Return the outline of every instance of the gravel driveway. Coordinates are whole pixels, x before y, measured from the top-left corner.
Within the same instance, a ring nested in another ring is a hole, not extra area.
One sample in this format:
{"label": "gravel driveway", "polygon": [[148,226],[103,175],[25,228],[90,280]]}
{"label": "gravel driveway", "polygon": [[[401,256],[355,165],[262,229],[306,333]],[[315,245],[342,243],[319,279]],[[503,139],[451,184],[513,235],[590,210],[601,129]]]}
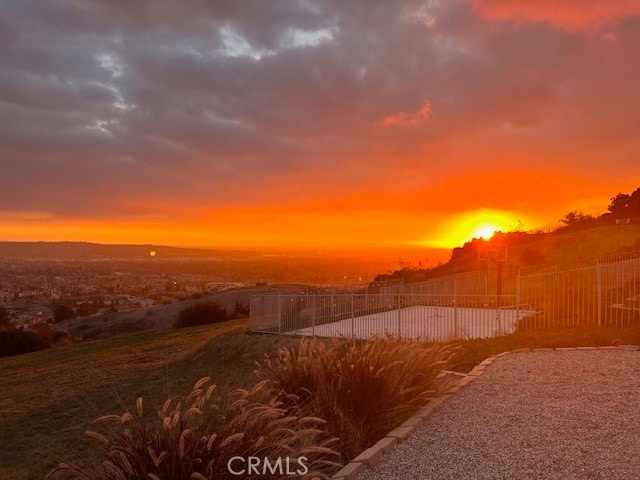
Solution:
{"label": "gravel driveway", "polygon": [[640,352],[617,350],[578,351],[574,350],[510,354],[497,359],[480,378],[454,395],[405,442],[397,447],[376,466],[358,476],[358,480],[391,479],[448,479],[640,479]]}

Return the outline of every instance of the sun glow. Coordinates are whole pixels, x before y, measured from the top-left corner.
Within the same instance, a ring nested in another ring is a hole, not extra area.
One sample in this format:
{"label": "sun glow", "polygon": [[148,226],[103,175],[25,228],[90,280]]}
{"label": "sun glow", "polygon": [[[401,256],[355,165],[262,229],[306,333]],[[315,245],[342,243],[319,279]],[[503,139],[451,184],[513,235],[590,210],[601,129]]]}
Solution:
{"label": "sun glow", "polygon": [[489,239],[493,236],[496,231],[500,231],[501,227],[494,223],[483,223],[476,228],[472,233],[472,238],[481,238],[485,240]]}
{"label": "sun glow", "polygon": [[519,226],[523,225],[518,222],[525,221],[514,213],[506,211],[487,209],[481,209],[464,213],[453,218],[436,226],[430,237],[420,242],[421,244],[429,247],[446,248],[451,248],[460,246],[474,238],[490,239],[496,231],[508,232]]}

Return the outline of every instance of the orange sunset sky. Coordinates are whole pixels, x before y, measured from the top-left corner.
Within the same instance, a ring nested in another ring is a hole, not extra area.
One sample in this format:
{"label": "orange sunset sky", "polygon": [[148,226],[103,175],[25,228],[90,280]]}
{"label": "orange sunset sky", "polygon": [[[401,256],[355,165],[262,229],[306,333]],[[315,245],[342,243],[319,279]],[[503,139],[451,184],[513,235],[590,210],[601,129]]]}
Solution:
{"label": "orange sunset sky", "polygon": [[0,240],[82,240],[111,243],[144,243],[241,248],[372,247],[420,246],[450,248],[493,229],[509,230],[521,222],[526,229],[548,226],[572,210],[601,214],[615,193],[633,191],[640,183],[640,1],[571,0],[323,1],[168,1],[102,2],[95,0],[0,2]]}

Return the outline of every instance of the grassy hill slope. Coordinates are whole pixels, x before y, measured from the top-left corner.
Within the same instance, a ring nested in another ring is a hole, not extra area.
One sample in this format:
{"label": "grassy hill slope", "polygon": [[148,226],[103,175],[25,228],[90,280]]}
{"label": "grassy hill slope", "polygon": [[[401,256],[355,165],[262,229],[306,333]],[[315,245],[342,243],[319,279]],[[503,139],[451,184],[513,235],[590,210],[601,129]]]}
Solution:
{"label": "grassy hill slope", "polygon": [[[532,234],[521,232],[498,234],[491,240],[500,243],[506,243],[508,248],[508,260],[506,264],[507,269],[517,270],[535,264],[569,265],[573,262],[597,258],[624,251],[640,250],[640,225],[630,225],[626,226],[602,226],[577,230],[560,230],[549,233],[536,233]],[[385,281],[411,283],[444,276],[476,271],[482,271],[493,267],[487,262],[478,260],[477,250],[479,240],[474,240],[458,248],[453,249],[451,259],[446,263],[432,269],[418,269],[409,265],[390,274],[381,274],[376,277],[376,281]],[[535,261],[531,261],[533,256]]]}
{"label": "grassy hill slope", "polygon": [[150,330],[159,330],[171,328],[178,317],[181,310],[199,303],[212,302],[217,302],[225,306],[228,312],[232,312],[236,301],[248,306],[252,295],[271,293],[277,291],[302,291],[307,287],[300,285],[269,285],[263,286],[239,287],[191,299],[183,300],[168,304],[136,309],[127,311],[101,314],[67,320],[56,324],[60,329],[68,331],[74,336],[86,339],[101,339]]}
{"label": "grassy hill slope", "polygon": [[519,261],[522,255],[523,250],[527,248],[539,248],[545,256],[546,262],[560,264],[578,260],[595,258],[619,252],[625,249],[633,248],[634,244],[640,239],[640,225],[630,225],[625,227],[605,226],[575,231],[562,231],[555,233],[545,234],[535,239],[529,244],[513,246],[510,253],[514,261]]}
{"label": "grassy hill slope", "polygon": [[286,338],[266,336],[249,336],[245,334],[246,319],[196,328],[150,332],[124,337],[87,342],[8,358],[0,359],[0,479],[42,479],[51,468],[61,461],[88,454],[97,444],[83,435],[92,420],[107,413],[120,413],[135,403],[137,396],[143,396],[152,411],[159,409],[166,398],[186,393],[200,377],[210,375],[222,390],[253,385],[255,363],[278,345],[294,341]]}

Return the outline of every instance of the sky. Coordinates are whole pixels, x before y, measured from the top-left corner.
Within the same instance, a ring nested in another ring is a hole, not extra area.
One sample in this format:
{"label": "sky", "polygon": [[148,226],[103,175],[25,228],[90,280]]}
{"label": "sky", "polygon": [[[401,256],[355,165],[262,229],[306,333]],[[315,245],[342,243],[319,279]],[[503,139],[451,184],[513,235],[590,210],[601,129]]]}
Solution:
{"label": "sky", "polygon": [[546,227],[573,210],[601,214],[615,193],[632,191],[640,185],[640,0],[543,0],[339,1],[291,0],[185,1],[0,0],[0,240],[83,240],[110,243],[143,243],[244,248],[388,247],[412,245],[451,248],[486,230]]}

